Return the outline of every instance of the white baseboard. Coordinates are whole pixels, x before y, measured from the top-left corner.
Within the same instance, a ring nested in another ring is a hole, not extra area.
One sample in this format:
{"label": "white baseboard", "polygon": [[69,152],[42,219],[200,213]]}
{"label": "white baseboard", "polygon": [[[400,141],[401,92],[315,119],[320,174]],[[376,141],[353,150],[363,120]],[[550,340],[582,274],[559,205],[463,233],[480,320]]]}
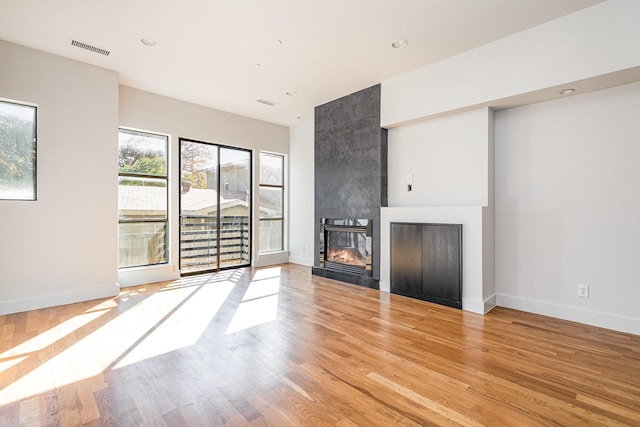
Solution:
{"label": "white baseboard", "polygon": [[120,287],[127,287],[172,280],[177,280],[180,276],[180,271],[169,265],[161,265],[157,266],[150,266],[120,269],[118,272],[118,280]]}
{"label": "white baseboard", "polygon": [[489,312],[494,308],[496,307],[497,303],[497,296],[494,294],[488,298],[487,297],[484,301],[484,310],[483,314],[485,314]]}
{"label": "white baseboard", "polygon": [[260,267],[281,264],[289,262],[289,251],[282,251],[280,252],[275,252],[271,253],[259,254],[254,260],[252,266],[255,267]]}
{"label": "white baseboard", "polygon": [[497,305],[501,307],[509,308],[528,312],[557,318],[576,322],[613,330],[640,335],[640,318],[636,318],[621,316],[615,314],[586,310],[581,308],[557,304],[508,295],[501,294],[497,294]]}
{"label": "white baseboard", "polygon": [[483,315],[487,313],[493,309],[496,305],[496,296],[495,294],[483,300],[467,298],[463,298],[462,302],[463,310],[472,312]]}
{"label": "white baseboard", "polygon": [[36,296],[37,297],[22,298],[4,301],[0,301],[0,315],[15,313],[69,304],[79,302],[118,296],[120,289],[116,283],[112,285],[104,285],[89,287],[84,287],[75,290]]}
{"label": "white baseboard", "polygon": [[379,281],[379,289],[380,291],[390,293],[390,281],[386,280],[385,280],[381,278]]}
{"label": "white baseboard", "polygon": [[292,263],[305,266],[312,267],[313,265],[313,258],[311,257],[306,257],[290,255],[289,258],[289,262]]}
{"label": "white baseboard", "polygon": [[462,310],[484,315],[485,313],[485,305],[484,301],[476,299],[466,298],[462,298]]}

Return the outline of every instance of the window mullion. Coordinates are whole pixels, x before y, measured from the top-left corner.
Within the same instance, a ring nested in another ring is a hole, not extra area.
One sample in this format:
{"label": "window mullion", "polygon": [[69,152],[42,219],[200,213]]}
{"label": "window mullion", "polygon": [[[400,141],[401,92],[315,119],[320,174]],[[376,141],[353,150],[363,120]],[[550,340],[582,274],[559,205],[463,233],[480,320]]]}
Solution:
{"label": "window mullion", "polygon": [[259,185],[260,195],[260,201],[259,208],[261,213],[260,218],[260,252],[264,253],[284,250],[285,206],[285,196],[284,179],[285,175],[284,166],[284,156],[279,154],[260,152],[260,181]]}
{"label": "window mullion", "polygon": [[168,193],[169,184],[168,175],[168,136],[152,133],[119,129],[119,182],[118,186],[119,202],[119,268],[138,267],[168,263],[169,206]]}

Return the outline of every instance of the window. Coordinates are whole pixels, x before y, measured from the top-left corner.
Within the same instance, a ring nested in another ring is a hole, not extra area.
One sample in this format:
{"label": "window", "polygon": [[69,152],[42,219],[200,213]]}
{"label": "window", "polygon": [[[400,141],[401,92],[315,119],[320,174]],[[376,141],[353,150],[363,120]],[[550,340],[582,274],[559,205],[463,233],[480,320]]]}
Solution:
{"label": "window", "polygon": [[259,247],[261,253],[271,252],[284,250],[284,231],[285,227],[284,216],[284,156],[277,154],[261,152],[260,157],[259,213],[260,220]]}
{"label": "window", "polygon": [[119,268],[162,264],[168,262],[168,186],[167,160],[168,136],[125,129],[119,129],[119,180],[118,185],[119,207]]}
{"label": "window", "polygon": [[13,200],[36,200],[36,107],[10,102],[0,101],[0,199]]}

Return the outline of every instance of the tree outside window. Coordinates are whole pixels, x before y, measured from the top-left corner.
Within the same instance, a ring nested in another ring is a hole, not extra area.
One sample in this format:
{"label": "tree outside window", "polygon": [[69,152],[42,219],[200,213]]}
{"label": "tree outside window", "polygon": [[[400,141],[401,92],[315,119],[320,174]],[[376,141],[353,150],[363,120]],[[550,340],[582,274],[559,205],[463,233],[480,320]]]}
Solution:
{"label": "tree outside window", "polygon": [[167,158],[168,136],[125,129],[119,129],[119,180],[118,184],[119,206],[119,268],[163,264],[168,262],[168,189]]}
{"label": "tree outside window", "polygon": [[36,200],[36,107],[17,103],[0,101],[0,199],[11,200]]}

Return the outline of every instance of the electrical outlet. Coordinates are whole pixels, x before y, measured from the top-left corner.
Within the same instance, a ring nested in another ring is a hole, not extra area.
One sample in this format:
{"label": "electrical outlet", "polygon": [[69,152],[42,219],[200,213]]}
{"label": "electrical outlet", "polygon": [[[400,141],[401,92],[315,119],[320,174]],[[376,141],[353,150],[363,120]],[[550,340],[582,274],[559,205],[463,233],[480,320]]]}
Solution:
{"label": "electrical outlet", "polygon": [[578,296],[581,297],[585,298],[589,298],[589,286],[585,284],[579,284],[578,287]]}

